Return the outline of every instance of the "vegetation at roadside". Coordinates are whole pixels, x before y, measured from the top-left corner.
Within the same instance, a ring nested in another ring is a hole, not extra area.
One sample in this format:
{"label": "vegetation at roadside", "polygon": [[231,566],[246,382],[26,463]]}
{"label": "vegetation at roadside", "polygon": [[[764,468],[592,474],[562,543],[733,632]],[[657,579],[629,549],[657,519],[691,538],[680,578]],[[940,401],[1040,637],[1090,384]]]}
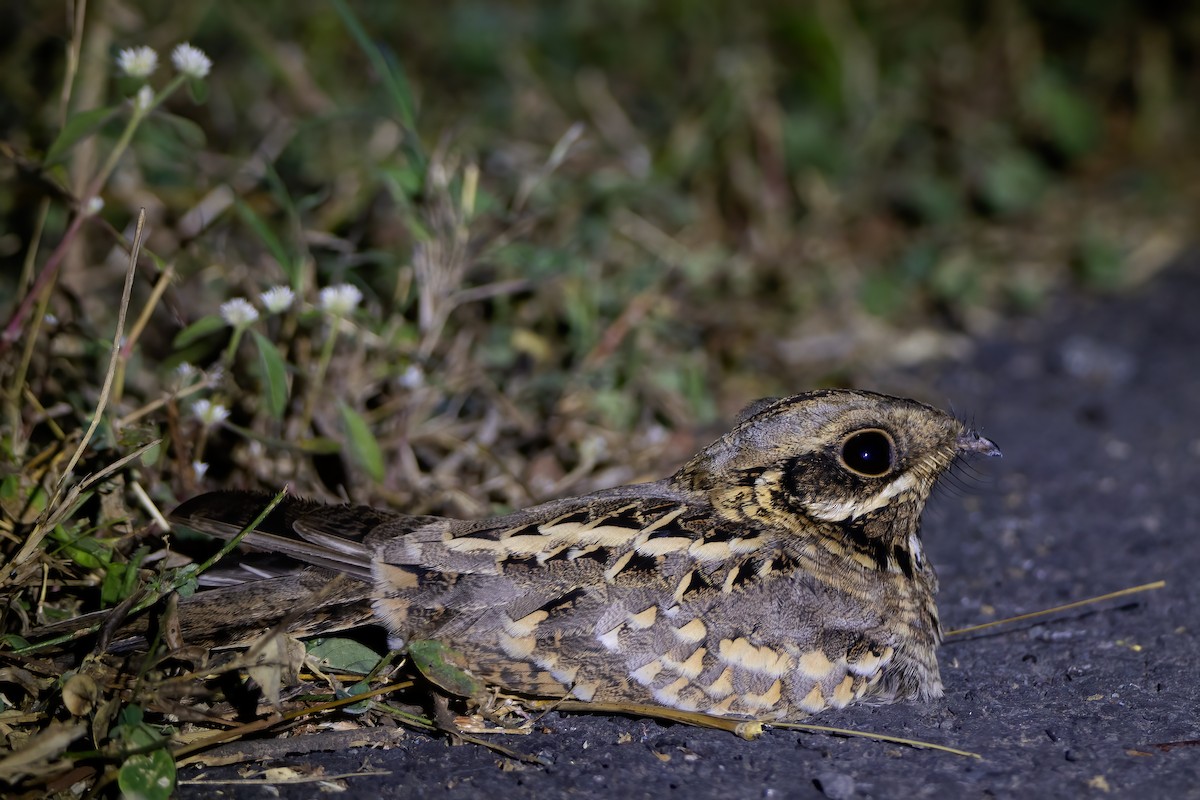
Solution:
{"label": "vegetation at roadside", "polygon": [[270,643],[274,672],[247,654],[186,653],[169,637],[132,662],[87,653],[95,638],[30,650],[38,627],[99,609],[170,619],[172,600],[218,578],[199,569],[216,548],[166,528],[162,513],[192,493],[225,486],[255,487],[471,518],[665,472],[698,444],[697,433],[755,397],[865,379],[900,366],[961,354],[968,341],[1016,314],[1037,313],[1063,288],[1115,291],[1142,281],[1180,249],[1199,205],[1196,155],[1200,11],[1189,6],[1070,2],[544,3],[203,2],[180,7],[136,0],[120,4],[61,0],[14,7],[0,47],[0,576],[4,640],[0,641],[0,781],[35,794],[106,782],[149,797],[173,785],[175,758],[236,710],[214,674],[249,675],[265,694],[259,718],[301,703],[282,663],[353,718],[431,724],[377,700],[348,701],[402,673],[381,653],[342,639],[297,650]]}

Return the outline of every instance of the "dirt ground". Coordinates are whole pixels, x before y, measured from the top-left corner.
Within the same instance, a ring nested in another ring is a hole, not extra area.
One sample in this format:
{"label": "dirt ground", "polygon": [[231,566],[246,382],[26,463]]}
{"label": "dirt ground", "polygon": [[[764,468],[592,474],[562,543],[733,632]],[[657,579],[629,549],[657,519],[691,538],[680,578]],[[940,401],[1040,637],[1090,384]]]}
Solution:
{"label": "dirt ground", "polygon": [[[1121,297],[1065,300],[1037,320],[1014,324],[993,341],[980,343],[970,362],[903,378],[974,422],[1004,449],[1004,459],[982,461],[936,495],[925,517],[925,546],[940,575],[943,622],[951,629],[1161,579],[1165,589],[1052,617],[950,639],[940,652],[947,696],[934,704],[851,709],[821,716],[815,722],[931,741],[980,753],[982,760],[860,739],[773,729],[754,742],[718,732],[633,718],[551,714],[539,733],[505,738],[504,744],[548,759],[546,768],[516,764],[478,746],[451,746],[443,739],[409,733],[392,749],[344,749],[282,756],[273,765],[322,766],[328,775],[380,770],[387,774],[346,778],[350,796],[490,798],[523,796],[888,798],[895,797],[1200,797],[1200,681],[1197,669],[1200,587],[1200,397],[1200,258],[1192,257],[1165,271],[1146,287]],[[310,797],[323,793],[318,784],[259,786],[208,782],[241,778],[238,767],[182,770],[182,797]]]}

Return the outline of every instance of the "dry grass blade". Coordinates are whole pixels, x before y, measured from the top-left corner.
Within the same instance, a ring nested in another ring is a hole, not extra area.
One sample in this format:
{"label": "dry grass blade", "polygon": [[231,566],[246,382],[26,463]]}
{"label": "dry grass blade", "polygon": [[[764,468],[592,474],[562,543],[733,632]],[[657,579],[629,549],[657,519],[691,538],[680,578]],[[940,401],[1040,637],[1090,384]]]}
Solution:
{"label": "dry grass blade", "polygon": [[1018,622],[1071,610],[1093,604],[1138,593],[1160,589],[1166,586],[1166,581],[1161,580],[1085,599],[1038,611],[989,622],[952,630],[945,633],[944,637],[958,636],[1001,625]]}
{"label": "dry grass blade", "polygon": [[107,477],[116,473],[131,462],[139,458],[147,452],[161,444],[162,439],[156,439],[141,446],[98,471],[90,474],[68,490],[65,497],[60,500],[52,509],[48,508],[43,524],[44,528],[49,529],[63,520],[70,512],[81,494]]}
{"label": "dry grass blade", "polygon": [[925,741],[870,732],[827,726],[815,725],[803,723],[772,723],[772,727],[824,733],[896,743],[920,749],[930,749],[949,753],[955,755],[983,760],[983,756],[980,754]]}
{"label": "dry grass blade", "polygon": [[140,252],[145,222],[145,208],[139,211],[137,224],[129,258],[106,375],[88,428],[62,472],[52,497],[45,511],[22,547],[9,563],[0,579],[0,584],[8,582],[13,574],[12,570],[26,564],[39,547],[42,540],[53,526],[52,519],[63,510],[62,498],[75,467],[83,456],[101,422],[102,416],[113,389],[121,359],[122,345],[135,272]]}
{"label": "dry grass blade", "polygon": [[272,786],[295,785],[313,783],[329,783],[333,781],[351,778],[387,776],[393,774],[390,770],[365,770],[354,773],[327,774],[281,779],[274,779],[265,777],[260,779],[249,778],[243,779],[197,779],[177,781],[179,785],[203,786],[257,786],[261,787]]}
{"label": "dry grass blade", "polygon": [[132,352],[138,342],[161,298],[175,277],[175,265],[168,265],[161,273],[152,288],[150,296],[145,303],[140,314],[134,323],[123,345],[123,350],[127,355]]}
{"label": "dry grass blade", "polygon": [[[358,703],[364,700],[409,687],[408,681],[379,687],[359,694],[322,703],[276,715],[266,719],[257,720],[226,730],[218,732],[173,750],[178,765],[183,766],[195,760],[187,758],[211,747],[272,728],[298,719],[341,707]],[[436,729],[432,722],[415,718],[405,718],[405,723],[431,731]]]}
{"label": "dry grass blade", "polygon": [[533,701],[529,704],[537,709],[609,713],[642,716],[686,724],[728,731],[746,739],[754,739],[764,731],[766,723],[754,721],[718,717],[695,712],[689,712],[662,706],[627,703],[611,703],[587,702],[567,699],[551,701]]}
{"label": "dry grass blade", "polygon": [[587,703],[570,700],[557,701],[545,701],[534,703],[534,707],[559,710],[629,714],[728,731],[745,739],[754,739],[770,728],[777,728],[827,733],[896,743],[918,748],[938,750],[956,755],[981,759],[979,754],[929,742],[863,731],[802,723],[744,720],[716,717],[700,713],[682,711],[663,707],[634,704],[606,703]]}

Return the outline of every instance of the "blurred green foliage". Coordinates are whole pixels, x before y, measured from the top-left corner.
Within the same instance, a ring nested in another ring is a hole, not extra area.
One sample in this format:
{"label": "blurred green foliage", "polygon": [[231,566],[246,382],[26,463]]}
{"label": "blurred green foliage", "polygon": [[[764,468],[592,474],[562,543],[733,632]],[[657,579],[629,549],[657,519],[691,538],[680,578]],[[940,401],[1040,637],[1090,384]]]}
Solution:
{"label": "blurred green foliage", "polygon": [[[139,205],[151,208],[149,249],[179,275],[146,329],[147,364],[210,363],[229,341],[213,312],[220,301],[282,283],[310,299],[318,287],[348,281],[363,289],[373,343],[360,348],[362,395],[340,406],[325,397],[314,409],[324,436],[352,434],[358,467],[380,477],[391,455],[366,434],[400,399],[389,387],[419,374],[441,397],[424,408],[479,420],[482,396],[497,390],[547,419],[581,419],[605,429],[632,430],[712,419],[752,395],[850,379],[889,361],[891,343],[916,330],[984,332],[1004,314],[1035,310],[1067,282],[1116,289],[1149,273],[1165,250],[1140,248],[1148,238],[1177,244],[1195,210],[1193,137],[1200,10],[1187,3],[1053,2],[562,2],[198,2],[184,8],[138,1],[87,8],[79,69],[66,107],[60,104],[72,6],[52,2],[15,6],[0,62],[6,180],[0,186],[4,295],[17,298],[41,199],[52,200],[43,240],[54,242],[88,167],[121,130],[120,99],[135,88],[111,74],[117,49],[144,43],[164,52],[188,40],[214,59],[202,105],[180,93],[145,121],[105,196],[104,222],[123,229]],[[100,263],[116,231],[91,227],[87,248],[63,269],[55,317],[97,337],[112,326],[92,289],[115,285],[115,266]],[[242,380],[260,396],[245,412],[282,423],[306,371],[296,341],[271,342],[256,331]],[[275,336],[319,329],[302,314],[269,331]]]}

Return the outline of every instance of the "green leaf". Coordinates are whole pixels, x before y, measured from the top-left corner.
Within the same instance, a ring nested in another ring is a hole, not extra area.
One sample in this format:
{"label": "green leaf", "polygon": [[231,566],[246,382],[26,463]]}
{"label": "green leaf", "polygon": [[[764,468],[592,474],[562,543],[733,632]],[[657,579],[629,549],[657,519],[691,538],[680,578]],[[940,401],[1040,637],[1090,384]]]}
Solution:
{"label": "green leaf", "polygon": [[477,697],[483,693],[485,686],[468,672],[465,658],[458,652],[437,641],[427,640],[415,640],[409,642],[406,650],[414,665],[429,681],[451,694],[464,697]]}
{"label": "green leaf", "polygon": [[19,497],[20,485],[20,479],[18,475],[14,473],[3,477],[0,481],[0,498],[11,501],[15,500]]}
{"label": "green leaf", "polygon": [[[300,230],[304,227],[299,210],[290,194],[288,185],[272,164],[267,164],[263,178],[270,190],[270,194],[288,219],[291,226],[296,230]],[[286,275],[290,286],[300,294],[305,280],[305,258],[294,254],[295,247],[287,260],[279,262],[281,268]]]}
{"label": "green leaf", "polygon": [[148,118],[149,123],[171,129],[176,137],[186,146],[196,150],[202,148],[206,142],[206,138],[203,128],[191,120],[177,115],[165,113],[156,113]]}
{"label": "green leaf", "polygon": [[381,49],[374,43],[348,5],[342,0],[334,0],[333,5],[346,27],[387,87],[403,123],[410,130],[415,130],[415,117],[412,93],[402,69],[396,64],[385,58]]}
{"label": "green leaf", "polygon": [[127,573],[127,565],[119,562],[109,564],[104,576],[101,587],[101,602],[104,607],[111,607],[123,600],[122,590],[125,585],[125,577]]}
{"label": "green leaf", "polygon": [[[350,697],[367,693],[371,688],[370,682],[364,680],[354,684],[337,693],[340,700],[343,697]],[[374,706],[371,698],[360,702],[341,707],[342,712],[353,714],[362,714],[368,712]]]}
{"label": "green leaf", "polygon": [[281,267],[286,269],[292,260],[282,242],[268,226],[262,218],[249,206],[239,199],[236,204],[237,211],[243,222],[249,226]]}
{"label": "green leaf", "polygon": [[152,446],[143,453],[140,460],[143,465],[149,467],[155,465],[162,455],[164,445],[160,442]]}
{"label": "green leaf", "polygon": [[[396,166],[383,168],[380,172],[384,182],[395,200],[403,205],[406,209],[410,207],[424,187],[424,175],[411,165],[403,164]],[[427,228],[417,223],[422,236],[421,240],[426,241],[431,237]]]}
{"label": "green leaf", "polygon": [[227,327],[227,323],[218,315],[208,315],[198,320],[185,328],[176,335],[173,341],[173,348],[181,349],[189,346],[197,341],[214,333],[222,328]]}
{"label": "green leaf", "polygon": [[96,569],[107,566],[110,562],[112,557],[112,550],[102,542],[87,535],[82,535],[75,538],[61,526],[57,526],[51,534],[53,540],[63,545],[62,552],[78,565],[87,569]]}
{"label": "green leaf", "polygon": [[402,67],[372,40],[345,0],[333,0],[334,7],[354,39],[370,63],[376,74],[380,76],[397,111],[399,119],[406,131],[405,143],[407,152],[417,166],[419,172],[425,172],[426,159],[416,133],[416,123],[415,104],[410,86]]}
{"label": "green leaf", "polygon": [[149,552],[149,547],[142,546],[135,551],[128,563],[115,562],[108,565],[101,585],[101,600],[104,607],[113,606],[130,596],[136,588],[139,570],[142,562]]}
{"label": "green leaf", "polygon": [[202,78],[190,78],[187,82],[189,93],[193,102],[198,105],[202,105],[206,103],[209,91],[207,82]]}
{"label": "green leaf", "polygon": [[1025,85],[1021,99],[1025,111],[1043,130],[1053,145],[1070,158],[1078,158],[1094,148],[1101,135],[1101,125],[1100,116],[1082,88],[1073,86],[1056,72],[1044,68],[1034,79]]}
{"label": "green leaf", "polygon": [[[144,717],[144,713],[140,706],[134,705],[127,705],[122,710],[119,723],[120,726],[136,726],[141,724]],[[116,735],[126,736],[126,732],[123,731],[113,734]]]}
{"label": "green leaf", "polygon": [[0,635],[0,647],[10,650],[19,650],[29,646],[31,642],[18,635],[10,633]]}
{"label": "green leaf", "polygon": [[340,443],[333,439],[328,437],[310,437],[298,441],[297,444],[303,452],[311,454],[329,455],[337,453],[341,451],[342,447]]}
{"label": "green leaf", "polygon": [[307,643],[307,650],[310,656],[320,660],[320,668],[368,676],[378,663],[381,656],[359,642],[352,639],[335,637],[326,639],[316,639]]}
{"label": "green leaf", "polygon": [[72,116],[67,122],[47,152],[44,161],[44,166],[48,167],[60,161],[74,145],[100,128],[116,113],[118,105],[81,112]]}
{"label": "green leaf", "polygon": [[187,598],[195,594],[199,587],[199,564],[192,563],[184,566],[172,573],[168,582],[175,587],[175,592],[182,598]]}
{"label": "green leaf", "polygon": [[1021,150],[1013,149],[999,153],[984,169],[982,190],[985,199],[993,210],[1001,214],[1014,214],[1030,210],[1039,202],[1048,181],[1045,171],[1032,156]]}
{"label": "green leaf", "polygon": [[123,797],[139,800],[169,800],[174,790],[176,782],[176,769],[172,755],[166,748],[164,738],[148,724],[139,723],[123,723],[120,732],[122,739],[131,750],[161,745],[158,749],[129,756],[123,763],[118,773],[118,783]]}
{"label": "green leaf", "polygon": [[361,415],[344,403],[339,402],[339,407],[350,453],[355,462],[370,476],[376,481],[382,481],[384,474],[384,463],[381,449],[370,427]]}
{"label": "green leaf", "polygon": [[251,330],[260,356],[260,364],[266,384],[266,396],[268,409],[274,419],[282,419],[286,407],[289,391],[286,366],[281,354],[272,342],[257,331]]}

